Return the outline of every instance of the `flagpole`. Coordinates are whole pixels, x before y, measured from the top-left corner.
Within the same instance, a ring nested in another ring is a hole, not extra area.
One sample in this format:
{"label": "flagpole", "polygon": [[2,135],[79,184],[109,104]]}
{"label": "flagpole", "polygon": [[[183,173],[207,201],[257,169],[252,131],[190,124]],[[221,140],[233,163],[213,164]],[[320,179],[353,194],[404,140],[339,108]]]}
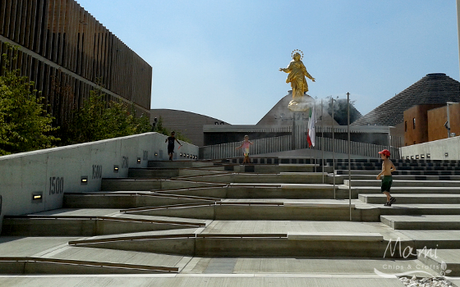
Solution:
{"label": "flagpole", "polygon": [[325,183],[324,166],[324,128],[323,121],[324,123],[323,105],[323,99],[321,99],[321,130],[322,134],[321,141],[322,158],[321,162],[322,168],[322,181],[323,185]]}
{"label": "flagpole", "polygon": [[[310,137],[312,144],[313,151],[314,149],[315,151],[316,141],[316,101],[315,99],[313,106],[313,109],[311,119],[312,122],[309,128],[309,131],[311,128],[311,133]],[[317,172],[317,159],[316,152],[314,152],[315,162],[315,172]]]}
{"label": "flagpole", "polygon": [[352,221],[352,217],[351,198],[351,168],[350,151],[351,153],[350,146],[351,146],[350,139],[350,111],[349,98],[350,94],[351,93],[347,92],[347,122],[348,142],[348,177],[349,197],[349,203],[350,217],[350,221]]}
{"label": "flagpole", "polygon": [[332,155],[333,159],[332,163],[333,169],[333,185],[334,199],[336,199],[336,193],[335,168],[335,148],[334,129],[334,120],[335,122],[334,115],[334,99],[335,98],[331,97],[332,107]]}

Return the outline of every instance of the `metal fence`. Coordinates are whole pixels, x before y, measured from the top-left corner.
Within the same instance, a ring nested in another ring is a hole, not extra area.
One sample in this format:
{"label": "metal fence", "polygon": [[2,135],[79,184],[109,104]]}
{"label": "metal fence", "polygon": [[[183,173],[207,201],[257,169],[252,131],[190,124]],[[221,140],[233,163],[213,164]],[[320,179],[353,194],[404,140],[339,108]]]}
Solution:
{"label": "metal fence", "polygon": [[[252,155],[280,152],[298,149],[309,148],[305,137],[297,137],[293,143],[292,135],[286,135],[284,136],[267,138],[252,140],[253,144],[250,149]],[[232,143],[227,143],[209,146],[200,147],[200,158],[205,159],[212,159],[231,158],[241,156],[242,154],[241,150],[235,149],[240,146],[242,142],[230,142]],[[380,150],[385,149],[389,149],[393,158],[399,158],[399,148],[360,142],[354,142],[350,141],[350,154],[371,157],[375,157]],[[337,153],[348,153],[348,142],[344,140],[318,137],[316,137],[316,146],[313,148],[321,151],[324,145],[324,151],[330,152],[334,151]]]}
{"label": "metal fence", "polygon": [[[350,154],[363,156],[370,157],[376,157],[379,151],[385,149],[389,149],[392,155],[392,158],[399,158],[399,148],[391,146],[391,147],[386,146],[360,142],[356,142],[350,141]],[[316,149],[321,150],[324,144],[324,151],[332,152],[333,150],[338,153],[348,153],[348,143],[346,140],[334,139],[334,141],[330,138],[316,137]]]}
{"label": "metal fence", "polygon": [[[250,149],[252,155],[262,154],[276,152],[287,151],[292,149],[292,136],[290,135],[252,140],[251,141],[253,144]],[[242,155],[242,151],[236,148],[240,146],[242,142],[233,142],[229,143],[226,143],[208,146],[200,147],[200,158],[205,159],[211,159],[230,158],[240,156]]]}

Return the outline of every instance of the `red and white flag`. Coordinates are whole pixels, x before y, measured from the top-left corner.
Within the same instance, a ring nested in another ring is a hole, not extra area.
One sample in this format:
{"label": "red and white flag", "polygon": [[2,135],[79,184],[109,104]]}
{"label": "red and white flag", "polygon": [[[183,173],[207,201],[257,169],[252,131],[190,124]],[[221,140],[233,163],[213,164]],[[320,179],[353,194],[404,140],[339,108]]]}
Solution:
{"label": "red and white flag", "polygon": [[315,146],[315,138],[316,136],[315,125],[317,121],[316,117],[315,106],[313,106],[310,110],[310,116],[308,126],[307,141],[309,145],[309,147]]}

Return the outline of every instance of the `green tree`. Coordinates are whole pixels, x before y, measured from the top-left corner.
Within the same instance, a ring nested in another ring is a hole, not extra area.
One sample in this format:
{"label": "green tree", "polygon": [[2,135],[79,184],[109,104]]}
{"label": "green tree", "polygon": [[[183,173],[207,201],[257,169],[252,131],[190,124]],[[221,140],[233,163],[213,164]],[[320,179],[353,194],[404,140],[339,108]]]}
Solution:
{"label": "green tree", "polygon": [[43,103],[44,99],[34,87],[34,82],[29,81],[28,77],[20,75],[20,69],[11,69],[11,63],[16,60],[18,53],[17,48],[10,46],[9,51],[12,56],[8,56],[8,52],[2,55],[2,68],[3,72],[0,78],[0,155],[29,151],[52,147],[54,143],[60,139],[50,134],[57,129],[52,127],[53,117],[46,112]]}
{"label": "green tree", "polygon": [[103,100],[104,94],[100,89],[90,91],[90,95],[88,99],[84,101],[83,106],[78,110],[74,112],[74,116],[69,126],[66,139],[68,143],[80,143],[112,138],[147,132],[151,129],[148,117],[144,115],[137,117],[133,106],[130,107],[126,104],[120,101],[112,101],[107,103]]}

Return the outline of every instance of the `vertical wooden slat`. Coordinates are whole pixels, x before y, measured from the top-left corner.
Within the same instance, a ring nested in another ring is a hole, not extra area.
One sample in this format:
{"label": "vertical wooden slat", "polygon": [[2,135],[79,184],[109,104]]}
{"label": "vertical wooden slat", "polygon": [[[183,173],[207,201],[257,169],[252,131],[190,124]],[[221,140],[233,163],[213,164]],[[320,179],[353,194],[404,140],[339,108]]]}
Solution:
{"label": "vertical wooden slat", "polygon": [[108,75],[108,43],[109,37],[108,32],[105,28],[104,31],[104,44],[103,49],[102,68],[102,75],[104,79],[105,87],[107,87]]}
{"label": "vertical wooden slat", "polygon": [[25,28],[25,37],[24,46],[31,50],[33,49],[33,37],[35,33],[35,29],[34,31],[35,26],[34,24],[36,15],[35,10],[36,5],[37,1],[30,1],[28,5],[27,16],[27,20]]}
{"label": "vertical wooden slat", "polygon": [[0,35],[5,35],[5,31],[6,19],[7,15],[6,12],[7,6],[7,2],[9,2],[10,1],[2,0],[0,2]]}
{"label": "vertical wooden slat", "polygon": [[88,57],[87,68],[88,79],[89,79],[93,82],[95,82],[94,70],[95,52],[95,47],[96,33],[94,19],[88,15],[89,26],[88,29],[88,40],[87,53]]}
{"label": "vertical wooden slat", "polygon": [[77,2],[70,0],[68,0],[68,8],[67,8],[69,15],[68,23],[67,23],[65,32],[67,36],[67,43],[68,43],[66,55],[67,55],[66,60],[66,66],[70,71],[76,72],[76,53],[77,49],[78,31],[73,27],[78,27],[78,20],[76,11],[77,7]]}
{"label": "vertical wooden slat", "polygon": [[85,16],[83,8],[80,8],[79,28],[80,38],[80,43],[79,48],[80,50],[79,55],[80,53],[79,69],[77,73],[82,76],[86,78],[86,75],[84,71],[85,63],[85,55],[84,51],[85,47],[84,48],[85,42],[85,28],[87,25],[85,22]]}
{"label": "vertical wooden slat", "polygon": [[41,54],[41,48],[40,41],[42,34],[42,27],[41,23],[43,22],[43,4],[44,6],[43,0],[37,0],[34,5],[35,17],[34,23],[32,24],[34,28],[34,34],[32,37],[33,41],[32,39],[31,49],[35,52],[39,54]]}
{"label": "vertical wooden slat", "polygon": [[50,60],[52,60],[53,51],[55,38],[54,31],[55,15],[54,11],[55,7],[55,1],[57,0],[49,0],[48,19],[47,23],[46,24],[46,30],[48,37],[46,43],[47,41],[46,57]]}
{"label": "vertical wooden slat", "polygon": [[61,11],[61,0],[55,0],[54,5],[55,5],[53,13],[53,27],[51,30],[53,34],[53,47],[51,56],[51,60],[59,64],[58,59],[58,54],[60,49],[61,43],[60,23]]}
{"label": "vertical wooden slat", "polygon": [[40,37],[38,41],[39,44],[40,42],[40,53],[43,57],[47,57],[48,37],[49,33],[48,32],[49,10],[49,7],[50,3],[48,0],[42,0],[42,4],[41,9],[42,9],[41,13],[42,17],[40,24],[40,31],[41,29]]}
{"label": "vertical wooden slat", "polygon": [[72,12],[73,4],[72,2],[67,0],[62,0],[65,1],[64,7],[65,5],[65,10],[64,12],[65,16],[65,20],[63,23],[62,33],[63,33],[64,44],[62,58],[62,66],[72,71],[72,70],[70,66],[71,52],[71,47],[73,44],[73,36],[69,27],[71,27],[72,23]]}
{"label": "vertical wooden slat", "polygon": [[26,47],[29,48],[29,40],[28,40],[30,33],[30,20],[31,22],[30,8],[31,4],[29,0],[24,0],[23,5],[24,5],[22,15],[22,22],[20,32],[20,41],[21,45]]}
{"label": "vertical wooden slat", "polygon": [[15,6],[16,8],[17,2],[15,1],[9,1],[9,5],[7,13],[7,26],[6,37],[7,37],[11,39],[13,38],[14,25],[16,17],[16,11]]}
{"label": "vertical wooden slat", "polygon": [[94,39],[93,22],[89,17],[88,13],[85,10],[85,24],[86,22],[84,29],[85,40],[84,53],[85,58],[84,67],[84,74],[86,78],[92,80],[91,65],[91,57],[93,54],[92,48],[94,43]]}
{"label": "vertical wooden slat", "polygon": [[66,24],[66,1],[64,0],[59,0],[58,3],[59,3],[59,7],[58,11],[59,11],[58,19],[57,23],[58,27],[57,31],[58,39],[58,48],[56,52],[56,58],[55,62],[61,66],[66,66],[64,65],[63,64],[63,57],[66,44],[65,41],[65,33],[64,28]]}
{"label": "vertical wooden slat", "polygon": [[25,15],[24,8],[27,4],[27,0],[17,0],[17,11],[15,34],[14,41],[20,45],[24,45],[22,40],[23,36],[23,32],[22,27],[23,29],[23,23],[24,23],[26,19]]}

